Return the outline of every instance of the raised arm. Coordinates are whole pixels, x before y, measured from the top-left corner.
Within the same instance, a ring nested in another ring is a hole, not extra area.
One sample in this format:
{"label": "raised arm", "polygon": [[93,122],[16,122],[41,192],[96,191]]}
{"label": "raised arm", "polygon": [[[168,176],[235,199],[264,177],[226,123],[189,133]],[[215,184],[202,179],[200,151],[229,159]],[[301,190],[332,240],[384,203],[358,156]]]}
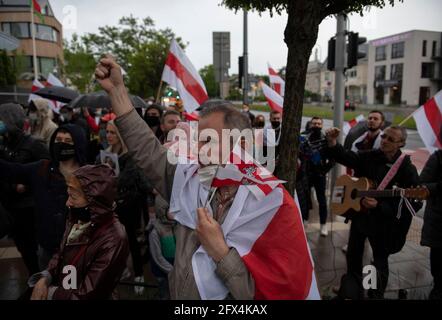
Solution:
{"label": "raised arm", "polygon": [[341,144],[337,143],[337,137],[339,136],[340,130],[337,128],[331,128],[326,130],[326,136],[328,143],[327,155],[332,159],[337,162],[343,165],[352,169],[356,169],[362,165],[361,160],[358,154],[354,152],[345,150]]}
{"label": "raised arm", "polygon": [[108,56],[100,60],[96,70],[95,75],[102,87],[109,95],[114,113],[117,115],[116,124],[127,147],[133,158],[149,180],[164,198],[169,201],[172,188],[173,180],[176,167],[175,162],[169,162],[168,157],[173,157],[161,144],[148,126],[140,117],[133,107],[124,84],[120,66],[116,63],[112,57]]}

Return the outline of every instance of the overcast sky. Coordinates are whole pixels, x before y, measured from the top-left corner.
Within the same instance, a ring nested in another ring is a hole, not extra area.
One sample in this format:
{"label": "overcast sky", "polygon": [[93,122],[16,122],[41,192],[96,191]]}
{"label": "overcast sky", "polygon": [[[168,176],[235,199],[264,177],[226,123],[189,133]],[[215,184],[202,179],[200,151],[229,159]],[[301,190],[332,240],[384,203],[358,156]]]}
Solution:
{"label": "overcast sky", "polygon": [[[222,0],[123,0],[58,0],[50,1],[56,16],[64,26],[64,37],[69,39],[74,32],[80,34],[98,31],[98,27],[106,25],[116,25],[120,17],[131,14],[140,18],[148,16],[154,20],[157,28],[170,28],[187,43],[186,53],[197,69],[212,63],[212,31],[229,31],[231,35],[231,74],[237,72],[237,57],[243,53],[243,12],[236,13],[218,5]],[[415,29],[437,31],[442,32],[442,0],[404,0],[404,3],[398,3],[393,7],[387,6],[383,9],[374,8],[362,18],[358,15],[352,15],[349,20],[351,30],[358,32],[370,40]],[[286,25],[287,15],[275,15],[272,19],[268,13],[263,13],[261,17],[256,13],[249,13],[249,73],[267,74],[267,61],[275,68],[280,68],[286,64],[287,49],[283,39],[283,33]],[[327,57],[327,40],[336,33],[336,21],[335,17],[328,17],[320,26],[317,44],[318,54],[322,61]],[[77,19],[72,19],[72,8],[76,9]]]}

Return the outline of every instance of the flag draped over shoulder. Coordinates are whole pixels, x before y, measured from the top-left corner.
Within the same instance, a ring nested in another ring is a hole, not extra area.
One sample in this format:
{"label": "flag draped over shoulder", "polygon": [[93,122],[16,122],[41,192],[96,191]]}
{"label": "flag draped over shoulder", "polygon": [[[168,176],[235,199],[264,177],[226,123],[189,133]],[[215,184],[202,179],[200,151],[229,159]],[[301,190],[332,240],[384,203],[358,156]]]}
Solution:
{"label": "flag draped over shoulder", "polygon": [[166,59],[166,61],[162,76],[162,80],[178,91],[181,98],[185,109],[190,115],[204,102],[209,98],[203,80],[189,59],[188,59],[183,50],[175,40],[172,40],[169,53]]}
{"label": "flag draped over shoulder", "polygon": [[[277,178],[254,161],[241,156],[245,154],[238,144],[231,153],[229,161],[221,171],[219,169],[211,186],[239,185],[239,187],[232,204],[221,227],[228,246],[237,250],[255,283],[255,299],[320,299],[315,276],[314,267],[304,230],[299,206],[288,193]],[[170,211],[179,223],[195,230],[197,223],[196,211],[208,197],[209,189],[201,184],[196,173],[200,165],[177,165],[172,193]],[[230,292],[221,279],[215,274],[216,264],[201,245],[192,257],[192,266],[196,284],[202,299],[225,299]]]}

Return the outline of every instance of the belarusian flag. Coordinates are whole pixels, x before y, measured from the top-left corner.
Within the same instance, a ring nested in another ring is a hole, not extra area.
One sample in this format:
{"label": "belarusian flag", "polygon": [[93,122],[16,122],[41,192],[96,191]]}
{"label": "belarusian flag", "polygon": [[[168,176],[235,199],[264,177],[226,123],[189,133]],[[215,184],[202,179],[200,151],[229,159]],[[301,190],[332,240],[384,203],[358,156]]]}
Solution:
{"label": "belarusian flag", "polygon": [[30,5],[32,6],[33,10],[39,17],[42,22],[44,22],[44,19],[41,7],[38,2],[37,0],[30,0]]}

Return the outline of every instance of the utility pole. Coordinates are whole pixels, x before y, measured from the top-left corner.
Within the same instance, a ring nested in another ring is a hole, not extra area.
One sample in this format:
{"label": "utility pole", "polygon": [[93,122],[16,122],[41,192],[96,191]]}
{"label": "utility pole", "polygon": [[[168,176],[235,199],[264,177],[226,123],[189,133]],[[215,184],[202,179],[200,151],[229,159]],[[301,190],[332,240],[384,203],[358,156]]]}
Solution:
{"label": "utility pole", "polygon": [[[343,127],[344,117],[345,91],[345,79],[344,74],[345,70],[346,44],[346,25],[347,19],[344,14],[339,14],[337,17],[336,51],[335,54],[335,90],[334,113],[334,127],[341,128]],[[342,144],[343,142],[343,135],[341,134],[338,139],[338,142]]]}
{"label": "utility pole", "polygon": [[[342,130],[344,120],[345,88],[344,84],[345,78],[344,76],[346,60],[346,29],[347,17],[343,14],[338,14],[337,19],[337,29],[335,47],[335,88],[334,111],[334,121],[333,126]],[[341,166],[337,165],[333,168],[330,183],[330,204],[332,203],[335,183],[337,179],[341,174],[342,170]],[[338,143],[343,144],[343,136],[342,131],[338,138]]]}
{"label": "utility pole", "polygon": [[244,104],[248,104],[248,92],[249,88],[248,81],[248,41],[247,34],[248,36],[247,24],[248,26],[247,15],[248,14],[247,10],[244,10],[244,23],[243,21],[244,27],[244,36],[243,34],[244,40],[244,44],[243,61],[244,65],[243,66],[244,79],[243,92],[243,102]]}

